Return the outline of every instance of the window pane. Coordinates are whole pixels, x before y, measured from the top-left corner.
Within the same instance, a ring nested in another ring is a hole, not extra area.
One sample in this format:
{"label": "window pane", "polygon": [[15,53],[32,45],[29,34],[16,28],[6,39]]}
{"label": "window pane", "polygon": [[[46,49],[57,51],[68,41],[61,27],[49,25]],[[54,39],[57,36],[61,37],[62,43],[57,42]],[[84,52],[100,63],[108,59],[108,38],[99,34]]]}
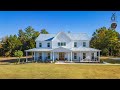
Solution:
{"label": "window pane", "polygon": [[42,43],[39,43],[39,47],[42,47]]}
{"label": "window pane", "polygon": [[48,59],[50,59],[50,53],[48,53]]}
{"label": "window pane", "polygon": [[66,46],[66,42],[64,42],[64,46]]}
{"label": "window pane", "polygon": [[77,59],[77,53],[74,53],[74,59]]}
{"label": "window pane", "polygon": [[74,42],[74,47],[77,47],[77,42]]}
{"label": "window pane", "polygon": [[83,42],[83,47],[86,47],[86,42]]}
{"label": "window pane", "polygon": [[58,46],[60,46],[60,42],[58,42]]}
{"label": "window pane", "polygon": [[86,57],[86,53],[83,53],[83,59],[87,58]]}
{"label": "window pane", "polygon": [[50,47],[50,43],[47,43],[47,47]]}

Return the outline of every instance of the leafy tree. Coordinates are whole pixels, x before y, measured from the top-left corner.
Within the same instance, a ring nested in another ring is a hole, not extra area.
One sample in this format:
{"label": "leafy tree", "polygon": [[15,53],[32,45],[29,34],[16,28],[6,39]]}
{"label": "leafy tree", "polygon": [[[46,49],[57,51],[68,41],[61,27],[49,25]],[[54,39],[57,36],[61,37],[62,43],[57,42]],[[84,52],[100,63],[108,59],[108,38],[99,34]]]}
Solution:
{"label": "leafy tree", "polygon": [[[10,54],[7,53],[7,56],[13,56],[15,50],[21,49],[20,48],[20,47],[22,44],[16,35],[10,35],[6,40],[3,45],[2,45],[5,52],[10,52],[8,53]],[[5,55],[6,55],[6,54],[5,53]]]}
{"label": "leafy tree", "polygon": [[101,53],[103,55],[108,55],[113,56],[114,55],[118,55],[120,47],[119,36],[120,36],[118,32],[114,30],[108,29],[105,27],[104,27],[97,29],[96,32],[94,32],[92,36],[93,36],[90,42],[90,46],[94,48],[96,48],[102,50]]}
{"label": "leafy tree", "polygon": [[35,41],[35,40],[39,35],[40,33],[39,32],[34,30],[35,29],[30,26],[26,27],[28,28],[25,28],[24,32],[22,29],[19,30],[18,37],[22,43],[21,49],[24,53],[25,56],[25,54],[24,50],[31,49],[31,48],[35,48],[35,44],[36,46]]}
{"label": "leafy tree", "polygon": [[42,34],[50,34],[45,30],[47,29],[43,29],[39,32]]}
{"label": "leafy tree", "polygon": [[20,63],[20,59],[23,55],[23,52],[19,50],[15,50],[14,55],[14,56],[18,58],[18,62]]}

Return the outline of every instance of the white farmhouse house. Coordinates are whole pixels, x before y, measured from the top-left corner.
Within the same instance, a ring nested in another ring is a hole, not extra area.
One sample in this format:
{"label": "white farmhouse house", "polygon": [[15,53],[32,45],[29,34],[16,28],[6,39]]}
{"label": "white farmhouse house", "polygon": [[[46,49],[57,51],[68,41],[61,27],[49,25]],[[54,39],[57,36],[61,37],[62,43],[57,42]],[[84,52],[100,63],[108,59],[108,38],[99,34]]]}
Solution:
{"label": "white farmhouse house", "polygon": [[[35,41],[36,41],[36,48],[31,49],[27,50],[25,50],[26,52],[26,56],[27,56],[27,52],[33,52],[34,54],[33,53],[34,57],[33,55],[35,61],[42,60],[42,61],[49,60],[47,61],[52,61],[54,62],[56,60],[71,62],[100,62],[100,50],[92,48],[89,47],[89,43],[90,39],[86,33],[80,33],[74,34],[69,32],[69,33],[64,32],[60,32],[56,34],[40,34]],[[26,59],[27,62],[27,57]]]}

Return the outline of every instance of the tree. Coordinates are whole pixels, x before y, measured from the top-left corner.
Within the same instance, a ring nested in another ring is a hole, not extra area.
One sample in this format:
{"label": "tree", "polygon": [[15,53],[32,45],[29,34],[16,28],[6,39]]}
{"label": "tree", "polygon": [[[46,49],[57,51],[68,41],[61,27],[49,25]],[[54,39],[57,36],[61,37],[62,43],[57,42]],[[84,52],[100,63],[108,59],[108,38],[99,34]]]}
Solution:
{"label": "tree", "polygon": [[42,34],[50,34],[45,30],[47,29],[43,29],[39,32]]}
{"label": "tree", "polygon": [[118,54],[120,50],[119,51],[120,47],[119,48],[120,44],[119,39],[120,36],[118,32],[114,30],[108,29],[105,27],[104,27],[97,29],[96,32],[93,33],[92,38],[90,42],[90,46],[94,48],[96,48],[102,50],[101,53],[103,55],[108,55],[113,56],[114,55],[118,55]]}
{"label": "tree", "polygon": [[[21,49],[24,53],[24,50],[31,49],[31,48],[35,48],[35,40],[39,35],[40,33],[39,32],[34,30],[35,29],[30,26],[26,27],[28,28],[25,28],[24,32],[22,29],[19,30],[18,37],[22,43]],[[25,56],[25,53],[24,54]]]}
{"label": "tree", "polygon": [[19,50],[15,50],[14,54],[15,58],[16,56],[19,64],[20,63],[20,59],[23,55],[23,52]]}
{"label": "tree", "polygon": [[[11,35],[7,38],[6,39],[3,45],[1,46],[3,46],[3,50],[6,51],[3,53],[6,53],[7,51],[7,56],[13,56],[14,55],[14,51],[17,50],[19,50],[21,45],[23,44],[21,42],[16,35]],[[5,55],[6,55],[6,54],[5,54]]]}

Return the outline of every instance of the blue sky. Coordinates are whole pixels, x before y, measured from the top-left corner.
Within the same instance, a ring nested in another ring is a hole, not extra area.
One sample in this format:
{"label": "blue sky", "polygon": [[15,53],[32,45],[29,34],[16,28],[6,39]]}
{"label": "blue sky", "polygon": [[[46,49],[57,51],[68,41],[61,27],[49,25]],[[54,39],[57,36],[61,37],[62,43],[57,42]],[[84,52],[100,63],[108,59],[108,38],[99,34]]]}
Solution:
{"label": "blue sky", "polygon": [[[31,26],[36,30],[39,31],[44,28],[50,33],[58,33],[60,31],[64,31],[66,32],[71,31],[73,33],[88,33],[89,36],[93,36],[92,35],[95,30],[104,26],[108,28],[109,28],[111,23],[110,19],[112,14],[115,11],[0,11],[0,37],[2,37],[6,35],[14,34],[18,34],[18,30],[21,29],[23,29],[23,31],[26,27]],[[120,17],[120,12],[116,10],[117,20],[118,25],[116,29],[119,33],[120,31],[120,23],[119,25]]]}

